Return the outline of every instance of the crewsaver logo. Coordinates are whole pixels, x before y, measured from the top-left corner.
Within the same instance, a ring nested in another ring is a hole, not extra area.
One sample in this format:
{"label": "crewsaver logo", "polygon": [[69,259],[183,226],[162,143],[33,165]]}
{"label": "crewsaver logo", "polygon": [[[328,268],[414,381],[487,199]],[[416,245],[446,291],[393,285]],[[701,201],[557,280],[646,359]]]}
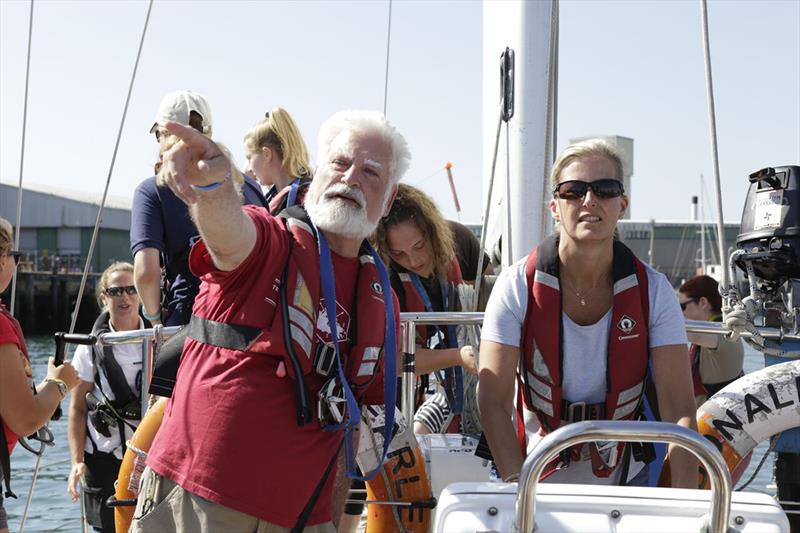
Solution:
{"label": "crewsaver logo", "polygon": [[626,315],[623,315],[620,319],[617,324],[617,328],[621,330],[626,335],[631,333],[635,327],[636,323],[633,319]]}
{"label": "crewsaver logo", "polygon": [[383,289],[379,281],[373,281],[370,286],[374,292],[378,293],[376,294],[382,295],[383,293]]}

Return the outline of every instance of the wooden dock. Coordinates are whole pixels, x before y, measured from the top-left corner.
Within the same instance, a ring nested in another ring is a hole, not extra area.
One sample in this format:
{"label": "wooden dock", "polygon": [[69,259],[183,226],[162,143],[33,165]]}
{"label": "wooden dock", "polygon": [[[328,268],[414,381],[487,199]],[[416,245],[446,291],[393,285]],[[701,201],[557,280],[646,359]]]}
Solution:
{"label": "wooden dock", "polygon": [[[41,334],[51,334],[57,331],[67,331],[69,328],[83,273],[74,272],[19,271],[17,275],[16,301],[14,314],[21,324],[26,335]],[[100,273],[90,273],[83,295],[75,330],[76,333],[88,333],[99,313],[99,307],[96,300],[95,289]],[[11,291],[10,286],[1,296],[4,303],[9,306]]]}

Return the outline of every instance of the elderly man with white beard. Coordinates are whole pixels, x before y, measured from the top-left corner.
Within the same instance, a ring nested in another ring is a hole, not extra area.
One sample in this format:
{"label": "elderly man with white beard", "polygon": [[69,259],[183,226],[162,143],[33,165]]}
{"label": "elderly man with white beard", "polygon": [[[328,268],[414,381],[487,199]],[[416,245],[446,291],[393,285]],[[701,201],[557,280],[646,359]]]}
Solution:
{"label": "elderly man with white beard", "polygon": [[391,205],[399,181],[411,159],[405,139],[381,114],[363,111],[344,111],[331,116],[320,129],[317,169],[303,208],[293,208],[276,218],[263,209],[240,205],[241,175],[224,150],[192,129],[171,122],[165,127],[181,139],[164,157],[164,174],[171,188],[186,202],[202,238],[192,249],[188,264],[201,281],[174,391],[165,410],[164,420],[151,449],[131,531],[300,531],[332,531],[332,484],[343,440],[342,423],[349,415],[340,408],[344,389],[350,390],[358,403],[384,404],[384,368],[388,376],[394,375],[396,344],[389,341],[399,325],[396,300],[385,280],[383,264],[365,240]]}

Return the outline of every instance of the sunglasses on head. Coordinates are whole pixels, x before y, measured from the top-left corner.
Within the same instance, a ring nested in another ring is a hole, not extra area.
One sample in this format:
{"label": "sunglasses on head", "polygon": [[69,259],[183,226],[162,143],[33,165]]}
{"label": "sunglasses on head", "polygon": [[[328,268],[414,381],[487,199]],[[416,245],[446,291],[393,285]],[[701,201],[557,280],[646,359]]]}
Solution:
{"label": "sunglasses on head", "polygon": [[574,200],[583,199],[590,188],[594,195],[602,199],[616,198],[624,194],[624,188],[622,183],[618,180],[610,178],[606,178],[590,182],[578,180],[570,180],[559,183],[554,189],[553,196],[566,200]]}
{"label": "sunglasses on head", "polygon": [[679,302],[682,311],[686,311],[685,310],[689,303],[697,303],[698,299],[696,298],[690,298],[690,299],[683,302]]}
{"label": "sunglasses on head", "polygon": [[15,250],[11,250],[5,253],[5,255],[9,257],[13,258],[15,265],[18,265],[20,261],[22,254],[21,252]]}
{"label": "sunglasses on head", "polygon": [[129,295],[135,295],[137,292],[135,286],[116,286],[112,287],[107,287],[104,292],[107,296],[116,297],[123,295],[121,294],[126,293]]}

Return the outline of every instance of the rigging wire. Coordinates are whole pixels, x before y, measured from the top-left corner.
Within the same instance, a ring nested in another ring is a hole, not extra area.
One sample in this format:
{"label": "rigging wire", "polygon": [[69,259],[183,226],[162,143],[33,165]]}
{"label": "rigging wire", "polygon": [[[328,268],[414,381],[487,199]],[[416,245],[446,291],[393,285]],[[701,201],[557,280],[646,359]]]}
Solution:
{"label": "rigging wire", "polygon": [[[511,266],[514,262],[512,232],[512,221],[511,198],[511,181],[510,158],[510,128],[507,122],[505,131],[506,137],[506,180],[505,197],[504,201],[506,209],[506,222],[505,241],[503,246],[507,251],[507,266]],[[480,271],[477,276],[482,275]]]}
{"label": "rigging wire", "polygon": [[[17,193],[17,206],[16,221],[14,241],[14,249],[18,251],[20,242],[20,231],[22,207],[22,189],[26,139],[27,111],[28,107],[29,81],[31,54],[34,0],[31,0],[30,5],[28,36],[26,68],[24,98],[21,149],[19,175]],[[10,300],[10,313],[14,315],[17,277],[17,268],[13,272]]]}
{"label": "rigging wire", "polygon": [[[150,0],[140,40],[138,49],[119,128],[102,199],[99,207],[96,221],[90,244],[75,306],[73,311],[69,333],[74,333],[75,326],[87,280],[88,274],[102,219],[105,204],[116,159],[134,84],[153,5],[153,0]],[[42,454],[38,455],[20,526],[20,533],[23,533],[26,519],[28,514],[33,493],[38,476]]]}
{"label": "rigging wire", "polygon": [[[710,249],[712,261],[716,263],[721,264],[718,260],[718,237],[716,233],[712,230],[707,236],[711,245]],[[708,199],[709,197],[705,180],[701,180],[702,189],[703,195],[702,194],[703,201],[701,206],[701,210],[705,210],[708,205]],[[708,209],[711,211],[713,209]]]}
{"label": "rigging wire", "polygon": [[[484,252],[486,243],[486,237],[495,175],[497,158],[499,146],[501,129],[503,123],[504,111],[504,104],[501,97],[500,110],[497,126],[494,146],[490,177],[483,215],[483,219],[479,250]],[[479,253],[478,266],[475,279],[475,290],[476,294],[480,295],[482,277],[484,253]],[[479,297],[475,299],[472,311],[477,311]]]}
{"label": "rigging wire", "polygon": [[389,7],[387,29],[387,39],[386,50],[385,69],[384,92],[383,113],[384,117],[388,118],[387,112],[388,94],[389,67],[391,36],[392,8],[392,0],[389,0]]}
{"label": "rigging wire", "polygon": [[717,221],[718,245],[721,268],[722,286],[727,287],[729,282],[728,277],[727,256],[725,252],[725,241],[720,179],[716,124],[712,74],[710,53],[707,6],[706,0],[700,0],[701,20],[703,45],[709,121],[711,149],[712,153],[714,183],[717,211]]}

